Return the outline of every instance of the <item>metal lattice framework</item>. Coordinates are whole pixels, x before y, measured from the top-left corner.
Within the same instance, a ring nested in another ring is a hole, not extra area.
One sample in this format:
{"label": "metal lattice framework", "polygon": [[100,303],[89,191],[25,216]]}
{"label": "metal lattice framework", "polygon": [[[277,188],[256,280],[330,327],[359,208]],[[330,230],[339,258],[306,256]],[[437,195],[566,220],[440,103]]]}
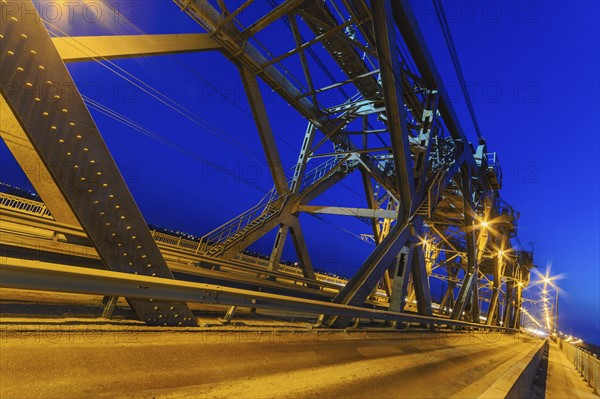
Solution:
{"label": "metal lattice framework", "polygon": [[[228,8],[224,1],[175,0],[176,4],[205,30],[207,34],[51,38],[40,18],[31,18],[32,3],[25,1],[1,2],[0,64],[2,101],[2,137],[21,165],[34,161],[51,175],[51,182],[31,179],[55,221],[75,227],[90,240],[108,270],[172,279],[166,259],[176,246],[179,256],[202,265],[233,267],[244,262],[242,251],[272,230],[278,229],[269,260],[259,271],[273,280],[287,276],[279,264],[288,234],[292,239],[307,290],[323,290],[323,284],[315,274],[298,215],[302,213],[348,215],[369,221],[376,246],[354,276],[332,297],[332,303],[353,308],[374,302],[395,315],[407,309],[406,299],[415,300],[418,315],[492,326],[518,327],[522,288],[527,285],[533,260],[530,253],[512,248],[518,215],[499,195],[503,176],[495,153],[490,153],[483,138],[474,146],[468,140],[444,90],[441,79],[408,3],[373,0],[289,0],[272,4],[261,16],[251,21],[243,14],[253,0]],[[220,51],[238,67],[275,186],[257,205],[204,236],[200,241],[187,243],[151,234],[78,91],[68,98],[40,96],[54,86],[74,85],[64,63],[84,60],[173,53],[185,51]],[[259,79],[308,120],[293,176],[286,177],[261,93]],[[163,325],[194,325],[195,321],[185,303],[144,297],[127,299],[142,321]],[[315,205],[321,195],[351,174],[360,174],[365,195],[364,209]],[[295,46],[278,56],[267,49],[272,32],[289,34]],[[346,312],[328,313],[325,307],[319,323],[332,327],[346,327],[357,314]],[[432,306],[429,278],[445,279],[449,287],[437,309]],[[325,64],[313,51],[319,45],[329,57]],[[336,65],[343,77],[327,72],[326,65]],[[481,317],[480,302],[487,301],[487,316]],[[244,306],[248,302],[231,300],[227,304]],[[397,324],[399,317],[381,317]]]}

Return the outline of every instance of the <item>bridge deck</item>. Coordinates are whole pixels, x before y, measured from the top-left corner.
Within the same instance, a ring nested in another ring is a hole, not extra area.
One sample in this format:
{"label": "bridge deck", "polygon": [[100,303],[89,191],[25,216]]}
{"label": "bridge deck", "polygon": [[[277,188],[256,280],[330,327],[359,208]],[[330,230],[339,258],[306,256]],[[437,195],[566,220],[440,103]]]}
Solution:
{"label": "bridge deck", "polygon": [[477,332],[471,334],[449,333],[442,334],[428,333],[358,331],[349,333],[308,330],[302,333],[269,329],[259,330],[240,327],[218,333],[189,328],[184,331],[167,331],[145,326],[83,324],[59,327],[45,322],[36,328],[29,325],[25,327],[4,323],[1,341],[2,397],[168,397],[175,398],[198,397],[431,397],[448,397],[468,390],[474,394],[480,394],[490,386],[483,384],[472,386],[476,382],[502,372],[508,365],[540,345],[540,340],[518,335],[493,335]]}

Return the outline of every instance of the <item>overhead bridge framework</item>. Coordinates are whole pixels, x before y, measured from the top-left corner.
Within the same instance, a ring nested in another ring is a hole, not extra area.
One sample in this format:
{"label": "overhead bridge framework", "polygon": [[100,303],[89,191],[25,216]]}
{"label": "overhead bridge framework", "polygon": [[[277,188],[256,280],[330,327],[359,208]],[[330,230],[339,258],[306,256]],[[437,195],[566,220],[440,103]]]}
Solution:
{"label": "overhead bridge framework", "polygon": [[[496,154],[489,152],[484,138],[471,145],[452,106],[408,2],[376,0],[290,0],[277,3],[251,22],[243,11],[254,3],[250,0],[229,9],[223,1],[177,0],[173,1],[207,33],[98,37],[51,37],[40,18],[31,18],[31,1],[1,1],[0,7],[1,136],[29,177],[55,222],[84,233],[109,272],[69,274],[68,279],[102,279],[88,292],[125,296],[140,319],[151,325],[195,325],[195,319],[185,302],[193,301],[192,287],[181,281],[166,282],[174,277],[133,199],[80,94],[60,96],[60,87],[76,87],[64,63],[204,51],[220,51],[238,67],[275,186],[257,205],[178,251],[202,258],[203,265],[238,261],[246,248],[272,230],[278,231],[264,272],[276,281],[284,273],[280,263],[285,242],[291,236],[306,289],[320,289],[299,218],[301,213],[344,215],[366,221],[372,234],[364,234],[377,245],[352,278],[335,295],[331,303],[279,298],[277,308],[294,310],[299,302],[321,314],[320,325],[345,328],[355,317],[379,318],[395,325],[404,320],[435,324],[519,328],[522,289],[527,285],[533,261],[531,253],[514,246],[518,214],[500,196],[502,173]],[[286,176],[258,85],[260,79],[309,122],[295,133],[304,138],[292,176]],[[49,289],[60,272],[57,266],[19,268],[15,261],[0,264],[3,285],[21,288]],[[363,208],[319,205],[320,195],[352,174],[360,174],[365,201]],[[227,297],[226,305],[247,306],[251,294],[208,288],[214,297]],[[279,55],[268,51],[270,36],[288,34],[295,47]],[[437,309],[433,309],[429,281],[432,277],[447,280],[447,289]],[[381,309],[369,310],[363,307],[379,291],[386,293]],[[406,316],[407,300],[416,302],[417,317]],[[324,63],[312,49],[320,45],[330,57]],[[137,293],[155,279],[164,288]],[[326,69],[334,64],[345,76],[338,80]],[[39,179],[29,175],[41,169],[50,179]],[[324,76],[332,81],[325,86],[317,86]],[[65,282],[64,291],[81,292]],[[290,70],[303,71],[297,77]],[[43,93],[58,93],[49,98]]]}

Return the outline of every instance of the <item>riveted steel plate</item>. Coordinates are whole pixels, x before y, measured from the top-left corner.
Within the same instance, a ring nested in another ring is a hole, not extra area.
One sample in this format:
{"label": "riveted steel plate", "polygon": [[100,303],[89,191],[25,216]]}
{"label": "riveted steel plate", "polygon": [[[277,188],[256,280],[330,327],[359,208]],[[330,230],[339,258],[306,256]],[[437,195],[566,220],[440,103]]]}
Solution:
{"label": "riveted steel plate", "polygon": [[[169,278],[173,277],[149,232],[147,225],[77,89],[32,2],[0,0],[0,91],[56,183],[109,270]],[[140,319],[151,325],[197,325],[186,303],[127,299]]]}

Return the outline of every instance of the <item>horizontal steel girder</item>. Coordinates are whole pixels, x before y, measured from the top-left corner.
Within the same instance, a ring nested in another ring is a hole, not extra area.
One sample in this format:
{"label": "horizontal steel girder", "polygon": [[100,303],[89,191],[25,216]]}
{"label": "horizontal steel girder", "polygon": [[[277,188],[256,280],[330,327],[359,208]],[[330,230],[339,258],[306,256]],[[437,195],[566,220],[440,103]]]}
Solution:
{"label": "horizontal steel girder", "polygon": [[314,214],[326,214],[358,217],[367,218],[388,218],[395,219],[398,213],[397,210],[378,209],[356,208],[345,207],[327,206],[305,205],[298,205],[298,211]]}
{"label": "horizontal steel girder", "polygon": [[222,47],[207,34],[163,34],[159,35],[131,35],[97,36],[53,37],[52,41],[64,62],[92,61],[98,59],[109,59],[158,55],[200,51],[217,50]]}

